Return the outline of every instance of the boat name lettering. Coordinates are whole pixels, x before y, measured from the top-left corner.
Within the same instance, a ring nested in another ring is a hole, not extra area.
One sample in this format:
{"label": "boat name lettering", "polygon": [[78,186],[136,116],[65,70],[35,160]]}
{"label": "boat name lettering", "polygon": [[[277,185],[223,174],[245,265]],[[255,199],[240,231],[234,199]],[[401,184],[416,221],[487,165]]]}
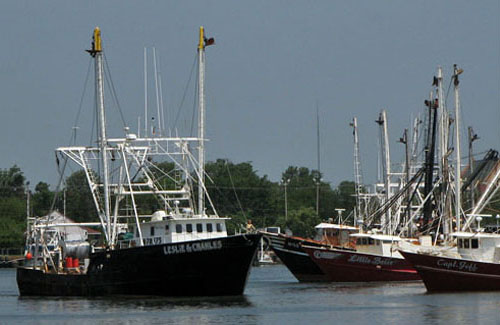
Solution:
{"label": "boat name lettering", "polygon": [[451,269],[462,270],[470,272],[475,272],[479,269],[478,268],[477,264],[475,263],[464,261],[451,260],[451,261],[443,259],[439,259],[437,262],[437,266],[442,267],[447,269]]}
{"label": "boat name lettering", "polygon": [[219,241],[205,242],[201,242],[182,244],[168,246],[164,246],[163,250],[165,255],[166,255],[197,252],[222,249],[222,241],[218,240]]}
{"label": "boat name lettering", "polygon": [[287,241],[285,245],[289,247],[300,249],[300,245],[301,246],[299,242],[295,242]]}
{"label": "boat name lettering", "polygon": [[318,259],[336,259],[343,255],[342,254],[331,252],[324,252],[318,250],[314,251],[314,257]]}
{"label": "boat name lettering", "polygon": [[364,264],[381,265],[393,265],[394,261],[390,259],[388,259],[381,257],[375,256],[377,257],[371,257],[360,255],[351,255],[347,262]]}

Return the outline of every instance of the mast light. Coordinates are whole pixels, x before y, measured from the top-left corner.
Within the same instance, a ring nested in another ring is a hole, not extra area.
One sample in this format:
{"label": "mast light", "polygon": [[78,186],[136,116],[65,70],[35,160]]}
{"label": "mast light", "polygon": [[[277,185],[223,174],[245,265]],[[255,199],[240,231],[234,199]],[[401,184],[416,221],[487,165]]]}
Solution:
{"label": "mast light", "polygon": [[199,33],[199,42],[198,49],[204,49],[205,45],[204,44],[205,37],[204,39],[204,27],[202,26],[200,26]]}
{"label": "mast light", "polygon": [[94,46],[93,50],[96,52],[100,52],[102,51],[101,40],[101,34],[99,26],[94,29],[94,37],[93,35],[94,41]]}

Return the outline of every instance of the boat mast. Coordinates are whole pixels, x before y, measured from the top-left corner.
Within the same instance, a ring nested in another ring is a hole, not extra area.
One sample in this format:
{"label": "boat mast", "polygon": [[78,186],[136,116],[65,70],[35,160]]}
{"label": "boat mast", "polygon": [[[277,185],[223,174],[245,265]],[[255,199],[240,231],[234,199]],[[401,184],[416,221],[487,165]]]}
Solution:
{"label": "boat mast", "polygon": [[359,222],[363,223],[365,220],[360,219],[361,213],[361,195],[362,179],[360,162],[359,155],[359,144],[357,123],[357,119],[355,116],[350,124],[353,129],[354,147],[354,171],[355,185],[356,205],[354,223],[355,227]]}
{"label": "boat mast", "polygon": [[459,97],[459,81],[458,77],[463,71],[462,69],[458,69],[456,63],[454,66],[454,73],[453,78],[454,84],[455,106],[455,121],[456,161],[455,179],[456,183],[455,196],[456,222],[457,232],[461,227],[460,211],[461,205],[461,172],[460,168],[461,164],[460,153],[459,120],[459,110],[460,106]]}
{"label": "boat mast", "polygon": [[106,130],[106,120],[104,102],[103,68],[103,56],[102,51],[101,36],[99,27],[96,27],[94,31],[92,49],[90,53],[95,59],[96,96],[99,119],[99,141],[103,171],[104,203],[104,211],[105,215],[103,219],[106,221],[106,227],[105,232],[108,243],[111,237],[111,227],[110,210],[108,169],[107,148],[108,148]]}
{"label": "boat mast", "polygon": [[449,125],[448,118],[448,113],[445,105],[445,101],[443,87],[443,75],[442,68],[438,66],[438,71],[436,79],[436,83],[438,94],[438,117],[440,126],[439,127],[439,159],[440,167],[439,171],[441,180],[444,181],[444,175],[446,160],[448,149],[448,129]]}
{"label": "boat mast", "polygon": [[198,60],[198,92],[199,120],[198,131],[199,145],[198,152],[199,156],[198,158],[199,168],[198,201],[198,211],[201,216],[205,216],[205,187],[204,183],[205,177],[205,171],[204,167],[205,161],[204,149],[205,123],[205,110],[204,91],[205,45],[204,29],[202,25],[199,30]]}
{"label": "boat mast", "polygon": [[[388,203],[390,199],[391,195],[390,191],[391,183],[390,155],[388,135],[387,120],[386,111],[382,110],[379,116],[379,120],[376,121],[381,127],[382,134],[383,138],[382,145],[382,149],[384,157],[385,168],[384,169],[385,197],[385,202]],[[392,221],[391,210],[390,207],[382,217],[381,223],[384,230],[384,234],[392,233]]]}

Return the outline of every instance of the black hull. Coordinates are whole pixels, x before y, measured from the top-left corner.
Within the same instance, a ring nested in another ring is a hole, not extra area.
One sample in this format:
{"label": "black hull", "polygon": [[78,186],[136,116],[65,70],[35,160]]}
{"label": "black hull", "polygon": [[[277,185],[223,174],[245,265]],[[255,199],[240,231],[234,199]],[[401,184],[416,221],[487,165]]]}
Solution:
{"label": "black hull", "polygon": [[321,270],[312,260],[306,252],[301,249],[302,244],[311,245],[320,247],[322,245],[314,241],[309,241],[304,239],[300,239],[289,236],[274,234],[266,234],[266,237],[269,239],[271,248],[283,263],[290,271],[299,282],[325,282],[329,281],[328,277]]}
{"label": "black hull", "polygon": [[190,296],[218,296],[243,294],[252,260],[256,252],[261,235],[251,234],[191,242],[137,247],[91,254],[87,275],[51,274],[29,268],[17,268],[17,281],[21,296],[35,295],[40,296],[95,296],[118,295]]}

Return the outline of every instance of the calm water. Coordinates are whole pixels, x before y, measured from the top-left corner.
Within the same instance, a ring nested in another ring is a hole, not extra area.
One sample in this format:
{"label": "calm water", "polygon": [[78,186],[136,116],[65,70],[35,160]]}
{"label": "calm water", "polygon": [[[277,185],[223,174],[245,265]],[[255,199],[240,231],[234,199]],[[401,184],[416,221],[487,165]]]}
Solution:
{"label": "calm water", "polygon": [[244,297],[232,298],[185,298],[179,299],[151,297],[82,299],[78,298],[20,298],[15,284],[15,269],[0,269],[0,324],[38,323],[43,324],[109,324],[140,324],[144,323],[163,324],[207,324],[211,323],[224,324],[379,324],[500,324],[500,293],[434,294],[426,294],[424,286],[418,283],[392,285],[388,284],[375,285],[303,284],[297,282],[283,265],[253,268],[249,280]]}

